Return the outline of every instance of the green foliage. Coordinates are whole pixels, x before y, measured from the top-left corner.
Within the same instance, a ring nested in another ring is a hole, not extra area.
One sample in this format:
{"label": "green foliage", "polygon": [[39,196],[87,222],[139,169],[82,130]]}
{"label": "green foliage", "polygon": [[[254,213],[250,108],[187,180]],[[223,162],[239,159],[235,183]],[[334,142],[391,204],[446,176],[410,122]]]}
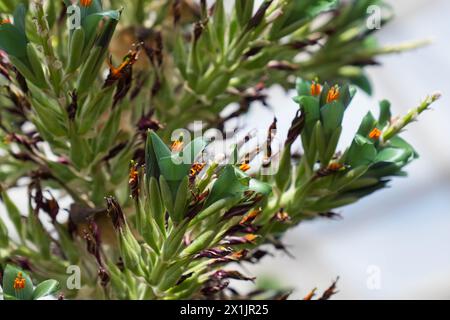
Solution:
{"label": "green foliage", "polygon": [[[377,44],[366,24],[368,6],[379,5],[383,8],[382,24],[387,23],[392,14],[381,0],[351,1],[263,1],[259,8],[253,0],[236,0],[230,12],[220,0],[208,8],[206,2],[145,0],[136,1],[96,0],[86,7],[81,6],[80,26],[68,31],[64,18],[56,15],[65,10],[61,1],[37,1],[15,6],[14,1],[1,1],[0,48],[0,148],[1,197],[18,238],[0,220],[0,263],[19,260],[32,264],[33,278],[45,281],[33,288],[30,277],[24,272],[9,265],[5,268],[3,289],[5,298],[33,299],[53,294],[67,277],[66,268],[72,263],[81,267],[83,285],[94,290],[72,291],[63,289],[70,298],[153,299],[219,298],[230,279],[253,280],[236,271],[223,269],[233,262],[256,262],[267,253],[260,245],[271,244],[283,249],[280,240],[284,232],[306,219],[333,215],[333,210],[351,203],[385,186],[391,177],[404,175],[403,168],[418,156],[413,148],[399,136],[401,130],[440,97],[435,93],[399,120],[392,120],[389,101],[381,101],[378,119],[368,112],[351,143],[341,154],[337,148],[341,136],[343,120],[358,86],[369,94],[372,88],[363,68],[374,64],[379,55],[404,51],[420,45],[416,43],[383,48]],[[195,120],[203,121],[204,129],[215,128],[223,131],[226,121],[245,114],[254,102],[265,102],[266,89],[276,85],[298,91],[294,101],[299,107],[279,156],[272,154],[273,133],[268,134],[265,152],[263,167],[274,175],[264,175],[245,152],[242,144],[237,144],[227,162],[204,160],[210,145],[202,138],[191,139],[190,127]],[[22,179],[28,183],[28,214],[21,213],[7,194]],[[12,290],[18,272],[22,272],[27,287],[19,291]],[[170,149],[168,145],[173,130],[185,128],[185,133]],[[302,154],[300,159],[293,156],[293,144],[301,140]],[[233,104],[240,106],[227,118],[221,111]],[[60,208],[58,200],[66,195],[70,200],[70,208]],[[60,212],[65,209],[70,213],[68,221],[60,222]],[[272,289],[265,297],[277,297]],[[43,218],[51,222],[51,227],[44,226]]]}

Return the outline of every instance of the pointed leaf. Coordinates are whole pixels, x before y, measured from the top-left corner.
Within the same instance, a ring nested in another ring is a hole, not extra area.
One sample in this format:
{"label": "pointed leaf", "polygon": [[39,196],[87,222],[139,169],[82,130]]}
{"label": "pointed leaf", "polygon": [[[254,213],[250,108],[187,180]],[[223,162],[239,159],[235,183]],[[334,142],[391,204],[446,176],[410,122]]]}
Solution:
{"label": "pointed leaf", "polygon": [[355,167],[363,165],[367,165],[373,163],[377,154],[376,148],[370,140],[360,135],[356,135],[351,146],[346,154],[346,163],[353,167]]}
{"label": "pointed leaf", "polygon": [[1,198],[6,208],[7,213],[9,218],[12,222],[17,232],[18,232],[20,236],[22,232],[22,223],[21,214],[18,208],[17,207],[6,192],[4,191],[5,192],[1,192]]}
{"label": "pointed leaf", "polygon": [[174,156],[164,157],[158,160],[158,165],[160,169],[161,174],[165,177],[168,182],[173,181],[179,181],[183,179],[188,173],[189,169],[191,165],[182,163],[178,163],[181,159],[178,158],[177,155],[172,155]]}
{"label": "pointed leaf", "polygon": [[372,130],[373,130],[377,123],[377,122],[372,113],[370,112],[368,112],[364,117],[361,123],[357,132],[357,134],[358,134],[365,137],[368,136],[371,131]]}
{"label": "pointed leaf", "polygon": [[156,156],[153,145],[153,140],[151,135],[151,131],[147,135],[147,137],[145,149],[145,159],[146,177],[147,181],[150,177],[159,178],[160,173]]}
{"label": "pointed leaf", "polygon": [[379,152],[375,160],[377,162],[394,162],[394,163],[398,162],[402,162],[406,160],[410,157],[411,154],[406,151],[406,150],[398,148],[386,148]]}
{"label": "pointed leaf", "polygon": [[153,149],[155,153],[156,157],[156,159],[160,159],[165,157],[169,157],[171,156],[171,152],[169,148],[159,137],[154,131],[150,131],[149,133],[152,143]]}
{"label": "pointed leaf", "polygon": [[404,149],[406,151],[411,154],[412,158],[415,159],[419,157],[418,153],[415,150],[409,143],[400,137],[399,136],[395,136],[389,140],[389,145],[393,147]]}
{"label": "pointed leaf", "polygon": [[244,184],[245,180],[243,181],[237,178],[235,167],[231,165],[226,165],[223,169],[219,174],[219,178],[215,182],[212,188],[209,196],[205,205],[205,207],[221,199],[228,197],[234,197],[241,194],[248,189],[248,185]]}
{"label": "pointed leaf", "polygon": [[320,109],[321,119],[322,124],[324,132],[327,137],[333,132],[340,126],[341,126],[345,110],[344,105],[338,101],[334,101],[325,105]]}
{"label": "pointed leaf", "polygon": [[330,87],[328,83],[324,83],[319,99],[320,105],[321,107],[328,103],[325,101],[327,100],[327,96],[330,89]]}
{"label": "pointed leaf", "polygon": [[270,184],[260,181],[256,179],[250,179],[249,184],[249,189],[258,193],[266,196],[272,193],[272,187]]}
{"label": "pointed leaf", "polygon": [[47,296],[51,295],[55,293],[59,290],[60,290],[60,286],[58,281],[51,279],[50,280],[46,280],[41,283],[35,287],[32,298],[34,300]]}
{"label": "pointed leaf", "polygon": [[13,14],[14,20],[14,25],[21,33],[25,35],[26,25],[25,27],[26,12],[27,10],[24,4],[22,3],[20,3],[17,7]]}
{"label": "pointed leaf", "polygon": [[182,162],[190,167],[195,161],[204,149],[206,147],[206,143],[204,139],[200,137],[193,140],[188,144],[184,147],[180,155],[181,159],[182,157]]}
{"label": "pointed leaf", "polygon": [[186,204],[188,199],[189,193],[189,180],[188,176],[185,176],[179,186],[176,194],[174,207],[172,216],[171,216],[174,221],[174,222],[179,223],[184,217],[184,213],[186,208]]}
{"label": "pointed leaf", "polygon": [[354,96],[351,91],[349,85],[345,84],[339,90],[340,94],[339,101],[343,104],[344,108],[347,108]]}
{"label": "pointed leaf", "polygon": [[311,83],[300,78],[297,78],[296,83],[296,90],[299,97],[303,96],[307,96],[311,95]]}
{"label": "pointed leaf", "polygon": [[320,112],[318,99],[316,97],[308,96],[303,96],[299,98],[299,102],[301,110],[305,117],[305,123],[303,131],[302,136],[304,135],[308,142],[310,138],[317,121],[320,119]]}
{"label": "pointed leaf", "polygon": [[378,123],[379,121],[380,126],[384,127],[384,126],[388,124],[390,120],[392,115],[391,116],[390,106],[390,102],[386,100],[382,100],[379,104],[380,111],[379,118]]}

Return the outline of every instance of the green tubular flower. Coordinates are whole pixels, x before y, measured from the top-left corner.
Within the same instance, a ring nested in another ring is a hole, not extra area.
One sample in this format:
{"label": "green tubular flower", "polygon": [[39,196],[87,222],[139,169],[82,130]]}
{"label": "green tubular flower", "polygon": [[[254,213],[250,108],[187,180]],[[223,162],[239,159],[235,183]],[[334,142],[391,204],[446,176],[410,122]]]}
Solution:
{"label": "green tubular flower", "polygon": [[300,109],[304,117],[304,127],[301,137],[310,165],[314,164],[317,158],[319,159],[322,167],[325,168],[329,163],[333,155],[340,137],[342,129],[342,122],[344,113],[351,101],[355,93],[354,89],[350,90],[349,86],[345,85],[341,87],[337,86],[329,87],[326,83],[322,86],[315,82],[304,81],[299,79],[297,82],[297,89],[299,96],[293,99],[300,104]]}
{"label": "green tubular flower", "polygon": [[[354,94],[348,87],[330,87],[325,84],[323,87],[318,83],[299,80],[297,86],[298,95],[294,100],[298,102],[305,117],[305,124],[302,134],[302,139],[305,155],[299,165],[296,188],[286,194],[286,199],[293,198],[287,203],[288,210],[313,216],[321,212],[325,212],[354,202],[362,197],[386,186],[389,177],[394,176],[404,175],[403,168],[418,156],[408,143],[398,136],[399,132],[416,116],[425,110],[440,97],[437,93],[428,97],[417,107],[413,109],[404,117],[392,122],[389,102],[383,100],[380,104],[380,114],[378,120],[369,112],[363,119],[354,139],[348,149],[340,157],[336,152],[336,148],[339,138],[344,113]],[[320,168],[315,167],[316,161],[320,162]],[[308,168],[305,172],[304,166]]]}

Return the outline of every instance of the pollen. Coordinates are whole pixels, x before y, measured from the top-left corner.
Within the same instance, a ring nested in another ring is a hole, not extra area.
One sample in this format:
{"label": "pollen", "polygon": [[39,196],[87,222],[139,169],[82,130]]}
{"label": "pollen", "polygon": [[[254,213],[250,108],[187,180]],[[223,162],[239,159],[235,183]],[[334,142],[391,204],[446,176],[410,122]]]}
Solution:
{"label": "pollen", "polygon": [[320,95],[320,94],[322,90],[322,86],[319,84],[315,82],[312,82],[311,87],[311,94],[312,96],[316,96]]}
{"label": "pollen", "polygon": [[378,140],[380,138],[381,134],[381,130],[377,129],[379,128],[374,128],[369,134],[369,138],[374,140]]}
{"label": "pollen", "polygon": [[0,21],[0,25],[7,24],[11,24],[11,20],[7,18],[5,19],[1,19]]}
{"label": "pollen", "polygon": [[246,252],[244,249],[233,253],[230,255],[230,259],[236,261],[241,259],[245,256]]}
{"label": "pollen", "polygon": [[239,224],[242,225],[244,225],[251,222],[258,216],[261,211],[262,210],[251,210],[247,215],[242,218]]}
{"label": "pollen", "polygon": [[138,59],[140,51],[141,45],[139,44],[134,49],[129,51],[129,52],[123,59],[122,63],[117,67],[114,66],[112,62],[112,57],[110,57],[107,61],[110,71],[108,78],[113,81],[120,79],[121,77],[127,73],[127,69],[134,65]]}
{"label": "pollen", "polygon": [[327,169],[331,171],[337,171],[341,170],[344,166],[344,165],[338,162],[333,162],[328,165]]}
{"label": "pollen", "polygon": [[126,61],[122,62],[117,68],[113,66],[112,62],[110,61],[108,61],[108,65],[110,69],[110,76],[114,79],[119,79],[121,76],[124,69],[128,64],[128,62]]}
{"label": "pollen", "polygon": [[92,3],[92,0],[80,0],[80,5],[83,7],[90,7]]}
{"label": "pollen", "polygon": [[26,284],[26,280],[27,279],[23,278],[22,272],[18,272],[17,276],[14,281],[13,288],[18,291],[24,289]]}
{"label": "pollen", "polygon": [[188,175],[192,178],[195,178],[203,169],[205,167],[206,163],[194,163],[191,168],[190,170],[190,174]]}
{"label": "pollen", "polygon": [[276,221],[281,222],[286,222],[290,221],[291,218],[290,218],[289,214],[282,209],[280,211],[279,210],[275,216]]}
{"label": "pollen", "polygon": [[254,234],[248,234],[244,236],[245,240],[249,242],[252,242],[258,237]]}
{"label": "pollen", "polygon": [[240,170],[244,172],[248,171],[250,169],[250,165],[247,163],[242,163],[239,167]]}
{"label": "pollen", "polygon": [[138,172],[137,167],[136,165],[132,165],[130,169],[129,176],[129,184],[133,184],[137,182],[138,178]]}
{"label": "pollen", "polygon": [[183,142],[181,140],[177,140],[173,142],[171,146],[171,150],[175,152],[178,152],[182,150],[183,146]]}
{"label": "pollen", "polygon": [[326,102],[329,103],[338,100],[340,96],[339,89],[337,86],[335,86],[331,88],[330,89],[328,92]]}

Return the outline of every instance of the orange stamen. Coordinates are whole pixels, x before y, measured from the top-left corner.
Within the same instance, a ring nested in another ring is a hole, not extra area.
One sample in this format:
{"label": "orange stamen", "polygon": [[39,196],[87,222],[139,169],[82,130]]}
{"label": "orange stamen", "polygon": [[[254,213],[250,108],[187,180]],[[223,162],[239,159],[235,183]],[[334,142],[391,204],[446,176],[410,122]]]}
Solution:
{"label": "orange stamen", "polygon": [[339,90],[340,89],[336,86],[335,86],[331,88],[330,89],[328,92],[326,102],[329,103],[338,100],[340,95]]}
{"label": "orange stamen", "polygon": [[311,87],[311,95],[316,96],[320,95],[320,94],[322,90],[322,86],[319,84],[315,82],[312,82]]}
{"label": "orange stamen", "polygon": [[333,162],[328,165],[327,169],[333,171],[338,171],[344,167],[344,165],[340,163],[336,162]]}
{"label": "orange stamen", "polygon": [[237,260],[241,259],[245,255],[246,251],[244,250],[239,250],[239,251],[232,253],[230,256],[231,259],[236,261]]}
{"label": "orange stamen", "polygon": [[11,20],[7,18],[5,19],[0,20],[0,25],[7,24],[11,24]]}
{"label": "orange stamen", "polygon": [[130,169],[129,178],[129,183],[130,185],[136,183],[138,179],[138,173],[137,166],[133,165]]}
{"label": "orange stamen", "polygon": [[245,163],[242,163],[239,167],[240,170],[244,172],[248,171],[250,168],[249,164]]}
{"label": "orange stamen", "polygon": [[251,210],[247,215],[243,217],[239,223],[239,224],[243,225],[247,224],[247,223],[252,221],[258,216],[261,211],[262,210]]}
{"label": "orange stamen", "polygon": [[109,78],[113,79],[114,80],[120,79],[125,68],[129,66],[132,66],[137,60],[139,56],[140,49],[140,45],[139,45],[134,49],[129,51],[129,52],[123,59],[122,63],[116,68],[112,63],[112,57],[107,61],[108,67],[109,65],[110,73]]}
{"label": "orange stamen", "polygon": [[374,128],[369,134],[369,138],[374,140],[378,140],[380,137],[382,133],[378,128]]}
{"label": "orange stamen", "polygon": [[191,168],[189,176],[192,178],[196,177],[203,169],[205,167],[206,163],[194,163]]}
{"label": "orange stamen", "polygon": [[245,241],[252,242],[258,237],[254,234],[248,234],[243,237],[247,240]]}
{"label": "orange stamen", "polygon": [[117,68],[113,66],[112,62],[110,61],[107,62],[110,69],[110,76],[115,79],[119,79],[121,74],[121,73],[128,63],[127,61],[122,62]]}
{"label": "orange stamen", "polygon": [[175,152],[177,152],[181,151],[183,146],[183,142],[181,140],[177,140],[173,142],[171,146],[171,150]]}
{"label": "orange stamen", "polygon": [[91,6],[92,2],[92,0],[80,0],[80,5],[84,7],[88,7]]}
{"label": "orange stamen", "polygon": [[14,281],[13,288],[18,291],[24,289],[26,284],[26,279],[22,277],[22,272],[18,272],[17,276]]}
{"label": "orange stamen", "polygon": [[315,293],[317,289],[315,288],[309,292],[303,299],[304,300],[312,300],[312,299],[315,295]]}

